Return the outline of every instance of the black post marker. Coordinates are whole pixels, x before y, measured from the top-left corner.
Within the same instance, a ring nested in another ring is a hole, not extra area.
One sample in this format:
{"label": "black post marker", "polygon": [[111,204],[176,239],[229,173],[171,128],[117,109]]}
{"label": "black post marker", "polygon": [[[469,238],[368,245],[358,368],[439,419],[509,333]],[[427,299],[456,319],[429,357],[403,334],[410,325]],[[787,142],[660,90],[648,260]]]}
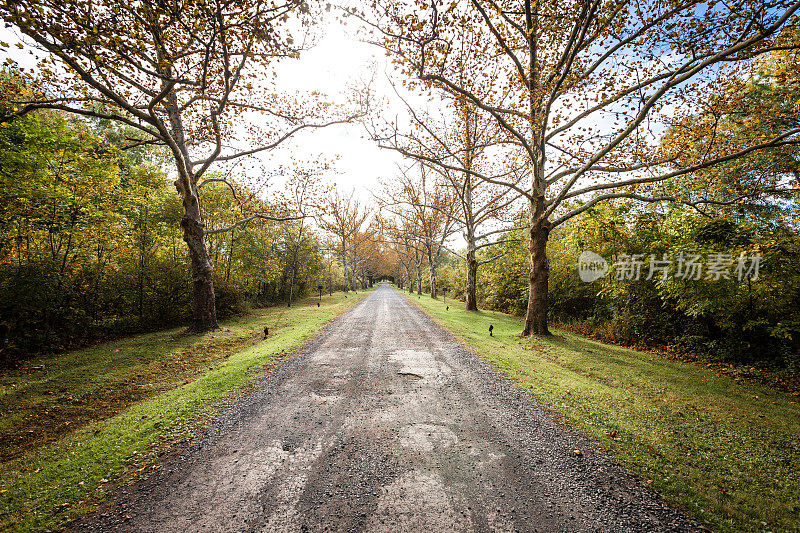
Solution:
{"label": "black post marker", "polygon": [[264,338],[266,339],[268,335],[269,331],[269,330],[268,326],[264,328]]}
{"label": "black post marker", "polygon": [[493,325],[490,324],[489,329],[490,336],[493,336],[493,332],[492,334],[493,329]]}

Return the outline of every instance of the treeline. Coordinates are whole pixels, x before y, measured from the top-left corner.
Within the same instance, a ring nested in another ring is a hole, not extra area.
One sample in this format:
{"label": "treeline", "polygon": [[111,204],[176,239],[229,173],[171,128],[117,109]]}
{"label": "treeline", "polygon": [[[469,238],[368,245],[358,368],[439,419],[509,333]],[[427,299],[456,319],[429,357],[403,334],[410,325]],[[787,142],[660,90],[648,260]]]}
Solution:
{"label": "treeline", "polygon": [[[61,349],[112,336],[185,324],[191,317],[190,267],[180,225],[182,209],[165,168],[163,153],[145,143],[123,150],[130,145],[131,132],[103,120],[88,120],[54,111],[38,111],[0,126],[0,361],[6,363],[35,351]],[[221,317],[244,312],[248,307],[282,302],[342,283],[338,266],[325,258],[315,233],[300,230],[298,221],[272,222],[253,221],[230,231],[207,236],[208,247],[215,266],[217,308]],[[241,218],[240,207],[225,183],[210,183],[201,190],[207,228],[223,227]],[[238,198],[248,194],[248,203],[265,202],[242,186]],[[6,90],[13,79],[5,76]]]}
{"label": "treeline", "polygon": [[[672,349],[727,362],[755,364],[800,370],[800,263],[800,234],[794,221],[794,204],[763,206],[757,209],[723,210],[702,215],[685,208],[646,209],[629,202],[600,205],[555,230],[548,245],[550,259],[549,316],[556,326],[624,344]],[[477,286],[479,304],[485,308],[523,316],[528,302],[527,238],[522,230],[494,249],[481,255],[501,255],[482,268]],[[466,277],[463,263],[451,255],[440,268],[439,286],[450,296],[464,300]],[[588,250],[605,259],[608,271],[593,281],[582,281],[579,271],[579,257]]]}

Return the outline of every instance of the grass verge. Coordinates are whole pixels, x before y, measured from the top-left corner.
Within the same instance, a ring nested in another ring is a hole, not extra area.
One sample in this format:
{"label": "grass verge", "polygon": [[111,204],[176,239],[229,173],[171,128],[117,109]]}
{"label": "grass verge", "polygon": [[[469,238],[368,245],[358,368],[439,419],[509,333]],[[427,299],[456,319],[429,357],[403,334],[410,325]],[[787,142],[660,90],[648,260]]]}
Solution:
{"label": "grass verge", "polygon": [[[654,488],[702,522],[719,531],[800,531],[800,410],[795,397],[746,380],[737,381],[712,369],[591,340],[560,330],[551,338],[522,339],[523,319],[492,311],[466,312],[461,302],[413,298],[408,300],[428,313],[434,320],[540,400],[594,438],[614,457],[649,482]],[[490,323],[494,328],[492,338],[488,331]]]}
{"label": "grass verge", "polygon": [[[178,329],[143,335],[80,350],[35,358],[18,370],[0,376],[0,434],[13,450],[1,452],[12,457],[0,463],[0,529],[20,531],[51,529],[82,516],[99,502],[121,475],[140,475],[155,467],[156,456],[195,434],[201,419],[212,415],[215,409],[263,376],[267,368],[278,357],[302,345],[324,325],[360,300],[366,293],[347,298],[341,293],[323,297],[319,309],[316,298],[301,301],[291,308],[273,307],[222,323],[222,332],[201,336],[187,336]],[[263,326],[270,325],[270,336],[263,341]],[[26,426],[35,432],[28,435]]]}

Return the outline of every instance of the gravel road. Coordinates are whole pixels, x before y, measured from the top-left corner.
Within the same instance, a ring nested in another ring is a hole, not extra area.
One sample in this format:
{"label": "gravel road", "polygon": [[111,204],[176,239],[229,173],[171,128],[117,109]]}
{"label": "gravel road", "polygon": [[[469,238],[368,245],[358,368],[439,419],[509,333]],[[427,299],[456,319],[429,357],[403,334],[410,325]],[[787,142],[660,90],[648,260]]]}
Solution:
{"label": "gravel road", "polygon": [[300,353],[281,364],[259,388],[218,417],[198,445],[164,460],[164,465],[151,478],[119,490],[115,502],[98,515],[73,527],[80,530],[178,532],[201,531],[363,531],[374,532],[511,531],[685,531],[694,529],[690,520],[665,504],[640,481],[602,456],[585,436],[561,422],[446,333],[389,286],[382,286],[329,326]]}

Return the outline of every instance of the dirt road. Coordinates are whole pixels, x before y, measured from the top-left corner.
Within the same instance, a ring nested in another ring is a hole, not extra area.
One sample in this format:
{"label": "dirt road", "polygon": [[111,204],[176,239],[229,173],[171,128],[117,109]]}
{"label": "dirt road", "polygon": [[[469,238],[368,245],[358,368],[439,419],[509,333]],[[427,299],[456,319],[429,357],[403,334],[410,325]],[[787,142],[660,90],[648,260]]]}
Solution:
{"label": "dirt road", "polygon": [[508,531],[687,531],[692,526],[681,514],[663,504],[637,480],[596,453],[587,439],[553,418],[527,395],[513,388],[486,363],[470,353],[389,287],[384,285],[331,325],[301,353],[283,363],[255,392],[222,414],[199,444],[180,456],[173,457],[150,479],[123,490],[114,506],[79,529],[177,532],[200,531],[373,531],[377,532]]}

